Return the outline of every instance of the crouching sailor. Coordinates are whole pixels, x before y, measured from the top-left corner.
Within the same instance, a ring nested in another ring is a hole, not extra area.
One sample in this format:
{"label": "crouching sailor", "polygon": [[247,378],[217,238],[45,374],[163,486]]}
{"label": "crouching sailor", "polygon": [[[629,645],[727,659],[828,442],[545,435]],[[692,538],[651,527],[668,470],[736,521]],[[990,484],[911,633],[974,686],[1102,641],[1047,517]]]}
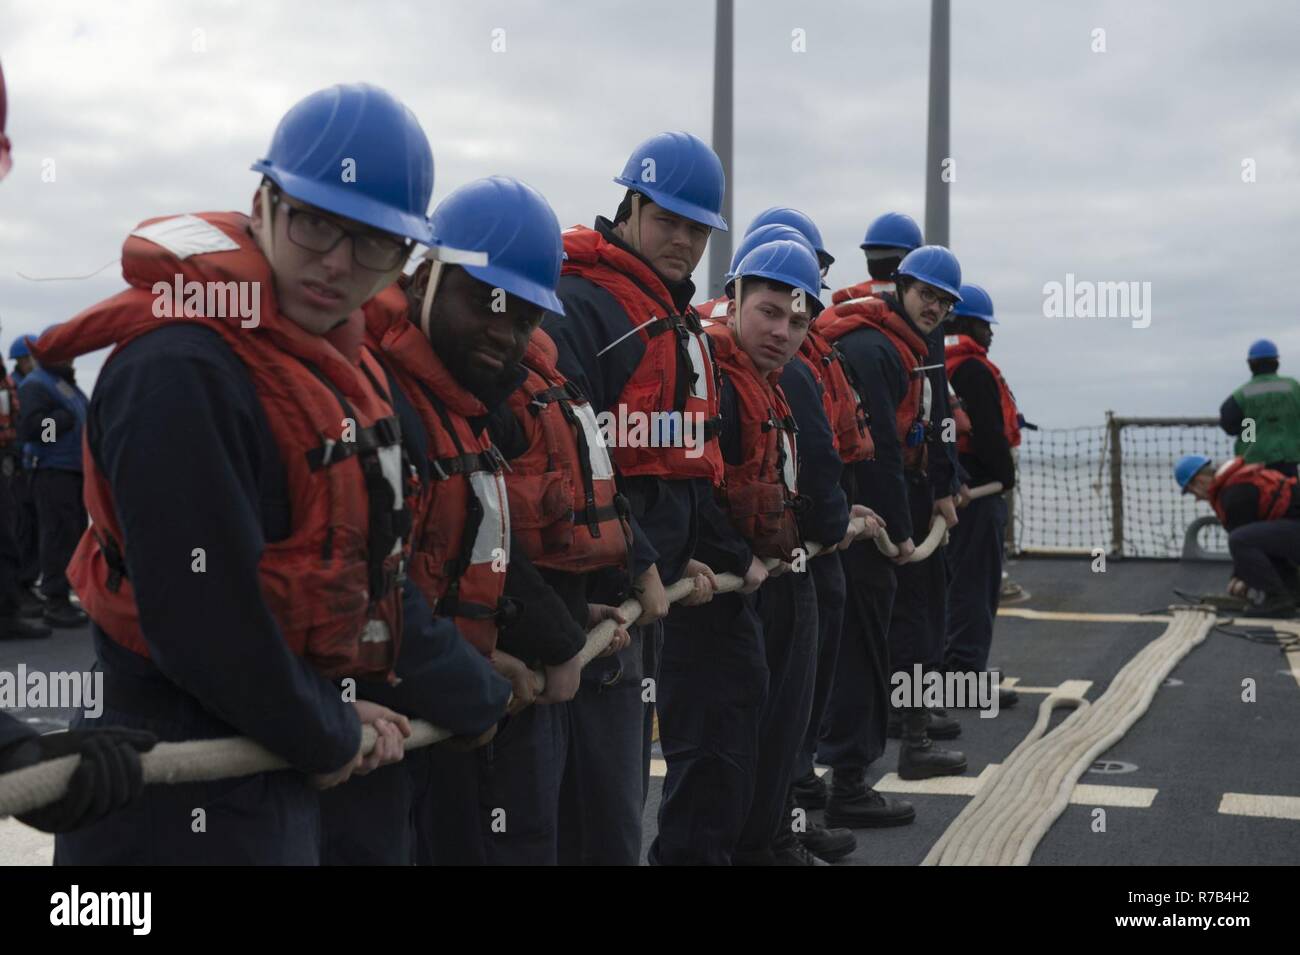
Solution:
{"label": "crouching sailor", "polygon": [[1233,562],[1233,578],[1228,589],[1236,596],[1245,596],[1250,588],[1261,593],[1260,602],[1250,611],[1253,616],[1286,618],[1294,615],[1300,599],[1300,493],[1297,489],[1297,479],[1259,464],[1248,464],[1240,457],[1231,458],[1216,470],[1208,457],[1188,454],[1177,463],[1174,475],[1184,492],[1210,504],[1229,535],[1229,548]]}

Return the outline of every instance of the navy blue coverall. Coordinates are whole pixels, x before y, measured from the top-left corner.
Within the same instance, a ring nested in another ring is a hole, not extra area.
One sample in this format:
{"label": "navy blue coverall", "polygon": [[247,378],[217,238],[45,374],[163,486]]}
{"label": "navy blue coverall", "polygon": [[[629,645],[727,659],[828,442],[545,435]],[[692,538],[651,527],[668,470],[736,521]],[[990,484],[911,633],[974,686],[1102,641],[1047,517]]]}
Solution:
{"label": "navy blue coverall", "polygon": [[[799,519],[803,540],[829,546],[838,544],[846,531],[849,512],[848,499],[840,483],[844,466],[834,444],[829,421],[826,417],[819,386],[804,362],[796,357],[783,368],[780,383],[798,427],[799,493],[807,501]],[[816,668],[812,702],[803,740],[796,756],[791,778],[797,779],[811,773],[822,720],[828,705],[838,657],[846,596],[845,578],[838,551],[813,558],[807,566],[815,588],[818,624]]]}
{"label": "navy blue coverall", "polygon": [[[632,629],[633,643],[614,657],[594,661],[584,669],[580,692],[567,706],[569,743],[560,806],[560,864],[636,865],[641,853],[641,819],[648,786],[653,702],[664,720],[663,679],[655,679],[666,626],[662,623]],[[596,412],[615,412],[623,389],[643,358],[646,348],[637,335],[623,337],[630,328],[628,316],[611,293],[579,275],[562,276],[556,290],[565,307],[565,315],[547,314],[542,325],[558,346],[558,369],[581,389]],[[619,476],[619,490],[629,501],[634,542],[631,573],[633,579],[655,564],[665,588],[679,579],[696,546],[699,501],[713,498],[708,480]],[[684,313],[694,294],[693,282],[663,282],[673,298],[671,306]],[[591,602],[618,604],[618,587],[591,580]],[[613,232],[610,221],[598,216],[594,227],[607,240],[636,256]],[[620,343],[600,354],[609,344],[622,337]]]}
{"label": "navy blue coverall", "polygon": [[[818,748],[818,761],[838,769],[864,769],[884,752],[889,709],[891,662],[890,628],[900,582],[894,564],[880,553],[873,540],[859,540],[842,553],[848,593],[841,646],[828,709]],[[904,475],[903,448],[895,428],[895,409],[905,397],[912,368],[906,366],[883,333],[867,326],[845,335],[836,342],[854,374],[871,415],[870,428],[875,449],[875,459],[854,464],[844,483],[857,502],[871,508],[885,521],[888,538],[896,544],[910,538],[918,544],[928,530],[930,519],[930,481],[925,473]],[[947,407],[946,388],[936,389],[932,381],[932,420],[941,421]],[[897,301],[891,296],[883,297],[901,315]],[[933,463],[937,451],[931,445],[929,457]],[[938,427],[932,429],[932,440],[940,436]],[[950,461],[941,446],[937,453]],[[941,340],[938,363],[942,365]]]}
{"label": "navy blue coverall", "polygon": [[[987,669],[1001,587],[1007,507],[1003,493],[973,500],[959,512],[959,523],[951,531],[947,552],[949,579],[944,669],[976,673]],[[1015,470],[1009,443],[1006,438],[999,389],[992,373],[978,361],[966,360],[951,375],[953,387],[966,408],[972,424],[971,451],[958,456],[971,488],[997,480],[1007,492],[1014,487]]]}
{"label": "navy blue coverall", "polygon": [[[317,864],[320,853],[319,797],[305,774],[332,772],[352,759],[360,744],[360,722],[338,687],[289,650],[263,600],[257,568],[264,545],[290,533],[290,501],[283,463],[246,368],[214,331],[195,324],[172,322],[125,345],[102,370],[90,404],[86,433],[90,450],[109,483],[126,542],[125,558],[150,656],[148,660],[115,644],[95,625],[96,667],[104,673],[104,712],[96,724],[148,729],[164,742],[245,734],[288,761],[293,769],[211,782],[147,787],[141,799],[93,826],[55,838],[55,864]],[[464,733],[491,724],[505,697],[485,691],[496,677],[451,627],[427,634],[424,668],[439,675],[438,687],[484,687],[482,694],[468,692],[458,712]],[[201,545],[207,554],[205,574],[191,572],[191,551]],[[72,725],[90,725],[82,714]]]}

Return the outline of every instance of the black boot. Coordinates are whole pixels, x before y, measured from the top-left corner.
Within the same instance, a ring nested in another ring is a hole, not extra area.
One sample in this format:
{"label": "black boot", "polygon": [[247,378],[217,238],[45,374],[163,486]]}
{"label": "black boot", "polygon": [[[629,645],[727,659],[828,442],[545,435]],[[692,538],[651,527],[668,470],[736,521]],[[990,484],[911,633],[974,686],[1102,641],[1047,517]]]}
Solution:
{"label": "black boot", "polygon": [[66,596],[61,598],[49,598],[44,609],[43,617],[46,623],[55,628],[66,629],[81,627],[87,623],[88,617],[85,612],[73,606]]}
{"label": "black boot", "polygon": [[42,617],[45,607],[45,601],[31,590],[25,587],[19,587],[19,596],[18,615],[27,618]]}
{"label": "black boot", "polygon": [[24,619],[17,615],[5,617],[0,617],[0,640],[23,640],[38,639],[48,637],[52,632],[51,628],[38,620]]}
{"label": "black boot", "polygon": [[1297,609],[1296,601],[1288,594],[1282,593],[1280,594],[1266,594],[1263,600],[1247,613],[1251,616],[1275,619],[1285,619],[1295,616]]}
{"label": "black boot", "polygon": [[807,831],[796,835],[799,840],[808,851],[829,864],[852,854],[857,849],[857,841],[850,829],[844,828],[831,829],[809,822]]}
{"label": "black boot", "polygon": [[949,716],[944,708],[932,708],[928,710],[929,720],[927,727],[927,735],[933,739],[953,739],[961,736],[961,724],[954,718]]}
{"label": "black boot", "polygon": [[866,784],[864,768],[841,768],[833,771],[830,795],[826,806],[825,821],[828,826],[852,828],[879,828],[910,824],[915,818],[915,808],[909,803],[885,797]]}
{"label": "black boot", "polygon": [[906,710],[903,722],[903,736],[899,753],[898,774],[901,779],[916,780],[948,775],[959,775],[966,770],[967,762],[962,752],[938,749],[925,731],[929,716],[923,707]]}
{"label": "black boot", "polygon": [[825,808],[828,796],[828,788],[824,779],[817,775],[815,771],[810,771],[807,775],[795,780],[792,784],[791,790],[795,804],[806,811],[819,810]]}
{"label": "black boot", "polygon": [[1005,687],[999,687],[998,691],[999,697],[999,709],[1008,709],[1017,705],[1020,699],[1018,694],[1014,689]]}
{"label": "black boot", "polygon": [[771,854],[774,860],[773,864],[779,866],[822,866],[830,864],[815,856],[793,833],[785,833],[772,845]]}

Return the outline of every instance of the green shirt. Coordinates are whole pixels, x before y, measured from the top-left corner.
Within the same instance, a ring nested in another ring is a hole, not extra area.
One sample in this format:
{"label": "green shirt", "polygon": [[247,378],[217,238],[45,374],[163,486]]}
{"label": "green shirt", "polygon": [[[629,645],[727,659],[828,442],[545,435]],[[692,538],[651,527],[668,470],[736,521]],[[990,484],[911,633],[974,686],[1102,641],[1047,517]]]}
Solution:
{"label": "green shirt", "polygon": [[1243,421],[1243,434],[1249,433],[1248,423],[1254,421],[1254,441],[1244,441],[1239,437],[1234,446],[1234,453],[1244,458],[1247,463],[1268,463],[1281,461],[1300,462],[1300,381],[1274,374],[1258,374],[1234,392],[1233,397],[1242,411]]}

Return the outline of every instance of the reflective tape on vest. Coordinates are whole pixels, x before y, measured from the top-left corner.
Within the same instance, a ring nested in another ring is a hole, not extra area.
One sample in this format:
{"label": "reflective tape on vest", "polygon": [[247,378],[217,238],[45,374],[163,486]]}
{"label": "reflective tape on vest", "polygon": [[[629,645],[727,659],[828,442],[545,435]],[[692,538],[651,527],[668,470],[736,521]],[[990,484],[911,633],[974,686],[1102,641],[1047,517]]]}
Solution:
{"label": "reflective tape on vest", "polygon": [[792,494],[797,493],[796,479],[797,479],[795,451],[790,434],[783,430],[780,435],[784,446],[783,461],[783,480],[787,488]]}
{"label": "reflective tape on vest", "polygon": [[1241,391],[1243,395],[1249,397],[1263,394],[1280,393],[1288,393],[1293,389],[1290,381],[1280,381],[1253,382],[1242,386]]}
{"label": "reflective tape on vest", "polygon": [[166,219],[137,229],[130,235],[145,239],[168,250],[177,258],[183,260],[193,255],[239,250],[239,245],[224,232],[212,224],[193,215],[182,215]]}
{"label": "reflective tape on vest", "polygon": [[709,365],[706,363],[703,350],[705,346],[699,334],[690,333],[688,343],[688,348],[692,368],[694,373],[690,393],[692,397],[702,400],[708,400],[708,371]]}
{"label": "reflective tape on vest", "polygon": [[507,491],[503,474],[474,471],[468,475],[470,486],[482,508],[483,516],[478,528],[471,555],[471,563],[486,563],[494,560],[500,553],[505,563],[509,563],[509,515]]}
{"label": "reflective tape on vest", "polygon": [[585,403],[570,405],[576,418],[581,425],[585,434],[592,480],[608,480],[614,477],[612,463],[594,412],[590,405]]}
{"label": "reflective tape on vest", "polygon": [[[402,468],[402,448],[400,444],[378,447],[377,455],[383,477],[393,490],[393,512],[401,511],[405,505]],[[403,541],[398,537],[390,554],[399,553],[402,549]]]}

